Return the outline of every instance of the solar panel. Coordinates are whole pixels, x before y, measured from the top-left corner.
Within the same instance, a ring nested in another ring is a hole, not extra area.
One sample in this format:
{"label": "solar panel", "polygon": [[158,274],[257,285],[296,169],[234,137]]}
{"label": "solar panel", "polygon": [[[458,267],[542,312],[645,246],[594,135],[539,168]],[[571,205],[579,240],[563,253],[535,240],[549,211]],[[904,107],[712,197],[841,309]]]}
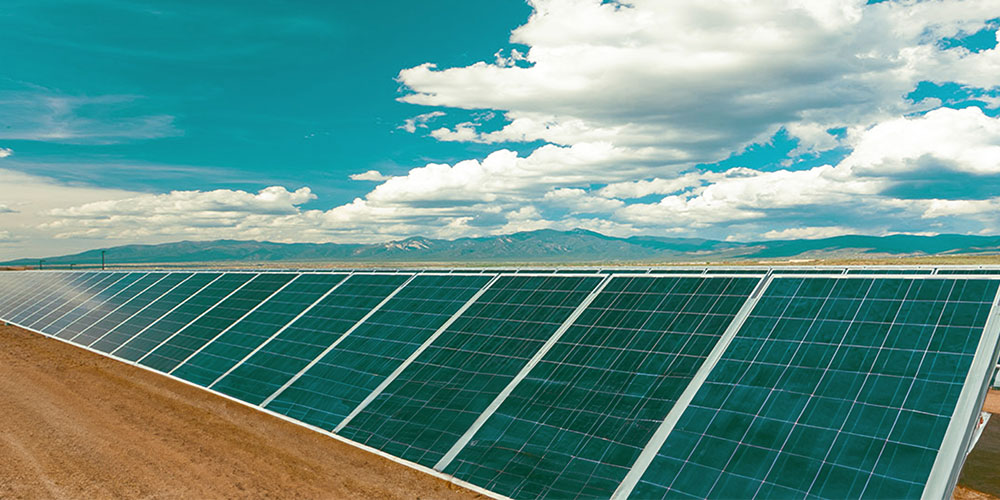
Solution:
{"label": "solar panel", "polygon": [[83,332],[88,334],[91,329],[98,330],[93,333],[101,335],[88,346],[102,352],[114,354],[117,349],[173,308],[191,296],[204,286],[218,277],[216,273],[172,273],[157,284],[140,294],[137,298]]}
{"label": "solar panel", "polygon": [[648,440],[761,279],[757,277],[739,278],[615,277],[611,281],[473,437],[444,472],[510,497],[606,497],[612,494]]}
{"label": "solar panel", "polygon": [[934,279],[784,279],[774,280],[655,457],[633,493],[635,498],[658,498],[667,496],[740,497],[904,498],[922,495],[979,343],[997,288],[997,281]]}
{"label": "solar panel", "polygon": [[958,274],[965,275],[1000,275],[1000,268],[986,269],[943,269],[939,268],[936,272],[937,274],[946,275],[954,275]]}
{"label": "solar panel", "polygon": [[492,279],[489,275],[466,276],[456,275],[420,275],[358,328],[268,404],[267,408],[322,428],[333,429],[459,309]]}
{"label": "solar panel", "polygon": [[3,313],[5,318],[9,321],[13,322],[16,316],[27,307],[36,305],[38,300],[48,295],[54,289],[65,285],[63,273],[53,273],[37,273],[25,278],[20,286],[21,293],[5,303]]}
{"label": "solar panel", "polygon": [[138,361],[165,341],[255,276],[243,273],[225,273],[214,275],[213,279],[196,291],[180,298],[176,305],[154,320],[117,349],[112,354],[130,361]]}
{"label": "solar panel", "polygon": [[382,393],[337,432],[348,438],[426,466],[434,466],[532,356],[595,288],[602,278],[561,275],[540,276],[514,275],[502,277],[425,351],[387,386]]}
{"label": "solar panel", "polygon": [[47,327],[104,289],[113,284],[125,275],[120,273],[96,273],[93,278],[81,284],[66,295],[59,297],[48,311],[41,311],[25,320],[25,326],[50,334]]}
{"label": "solar panel", "polygon": [[342,274],[305,274],[300,276],[258,308],[173,371],[173,375],[207,387],[224,375],[294,319],[346,277]]}
{"label": "solar panel", "polygon": [[0,272],[0,318],[180,378],[383,451],[406,463],[433,468],[455,481],[514,498],[809,497],[948,497],[955,484],[996,359],[1000,322],[997,269],[863,268],[781,268],[727,268],[637,269],[611,275],[613,269],[520,269],[499,276],[496,269],[287,272]]}
{"label": "solar panel", "polygon": [[235,289],[199,316],[173,334],[140,360],[140,364],[168,373],[243,316],[247,314],[297,276],[292,274],[258,274]]}
{"label": "solar panel", "polygon": [[76,334],[75,330],[65,331],[69,326],[86,315],[101,310],[101,306],[107,301],[112,300],[138,280],[145,276],[145,273],[128,273],[123,275],[119,274],[120,278],[99,292],[95,293],[58,319],[41,329],[47,333],[62,338],[70,338]]}
{"label": "solar panel", "polygon": [[894,269],[877,268],[873,269],[865,268],[849,268],[846,274],[865,274],[886,275],[890,274],[894,275],[905,274],[933,274],[933,268],[916,268]]}
{"label": "solar panel", "polygon": [[97,305],[57,334],[61,338],[72,340],[82,345],[88,345],[108,331],[97,328],[98,323],[120,309],[147,290],[164,279],[168,275],[164,273],[148,273],[135,281],[115,296],[102,303]]}
{"label": "solar panel", "polygon": [[78,293],[78,285],[85,287],[90,281],[100,277],[100,273],[68,273],[64,275],[65,279],[57,282],[37,298],[33,299],[24,307],[12,313],[10,321],[28,327],[37,319],[51,312],[51,305],[58,305],[63,303],[68,296]]}
{"label": "solar panel", "polygon": [[648,272],[651,274],[706,274],[706,268],[690,268],[688,269],[650,269]]}
{"label": "solar panel", "polygon": [[0,300],[0,315],[7,317],[14,310],[24,304],[26,300],[43,290],[58,279],[54,273],[37,273],[25,275],[18,275],[18,273],[2,273],[3,282],[2,289],[4,293]]}
{"label": "solar panel", "polygon": [[224,377],[210,386],[216,390],[254,404],[262,403],[357,324],[367,314],[409,279],[412,275],[391,274],[387,275],[369,274],[353,274],[345,280],[306,313]]}
{"label": "solar panel", "polygon": [[828,269],[830,268],[812,269],[795,269],[773,268],[772,273],[777,275],[802,274],[831,274],[835,275],[844,274],[845,269],[840,268]]}

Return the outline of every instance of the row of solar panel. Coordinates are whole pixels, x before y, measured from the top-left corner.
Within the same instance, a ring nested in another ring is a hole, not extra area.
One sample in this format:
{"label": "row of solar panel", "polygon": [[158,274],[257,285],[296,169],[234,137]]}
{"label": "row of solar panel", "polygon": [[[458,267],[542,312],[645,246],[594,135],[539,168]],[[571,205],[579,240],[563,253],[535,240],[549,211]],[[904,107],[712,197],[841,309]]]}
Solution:
{"label": "row of solar panel", "polygon": [[[698,267],[694,266],[674,267],[561,267],[463,268],[376,268],[292,269],[226,268],[224,272],[273,273],[343,273],[376,271],[382,273],[411,273],[432,272],[438,274],[576,274],[584,273],[603,274],[761,274],[770,272],[778,274],[866,274],[875,275],[886,274],[899,275],[903,274],[926,275],[946,274],[951,275],[1000,275],[1000,267],[982,266],[805,266],[792,266],[739,266],[735,267],[715,266]],[[160,271],[185,272],[190,269],[183,268],[173,268]]]}
{"label": "row of solar panel", "polygon": [[694,496],[699,497],[795,496],[844,497],[910,497],[923,493],[963,390],[985,382],[969,375],[998,289],[995,279],[902,277],[895,278],[638,275],[567,274],[120,272],[0,273],[0,319],[179,378],[512,497]]}

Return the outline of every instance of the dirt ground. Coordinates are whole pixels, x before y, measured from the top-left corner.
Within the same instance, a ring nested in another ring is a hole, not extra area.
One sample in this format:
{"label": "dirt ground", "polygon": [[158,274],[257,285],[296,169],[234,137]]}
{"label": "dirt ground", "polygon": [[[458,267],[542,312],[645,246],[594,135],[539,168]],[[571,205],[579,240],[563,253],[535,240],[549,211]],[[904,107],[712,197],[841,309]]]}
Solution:
{"label": "dirt ground", "polygon": [[0,326],[0,498],[126,498],[167,499],[261,498],[440,499],[482,498],[475,493],[300,427],[167,378],[13,327]]}
{"label": "dirt ground", "polygon": [[991,389],[988,393],[985,401],[983,410],[992,414],[996,415],[1000,414],[1000,389]]}
{"label": "dirt ground", "polygon": [[986,495],[987,496],[969,496],[963,497],[956,492],[955,498],[962,498],[971,500],[988,498],[993,499],[1000,497],[1000,391],[991,390],[984,405],[984,410],[994,414],[987,424],[979,441],[967,458],[959,480],[960,485]]}
{"label": "dirt ground", "polygon": [[958,485],[953,495],[953,500],[996,500],[997,497],[960,485]]}

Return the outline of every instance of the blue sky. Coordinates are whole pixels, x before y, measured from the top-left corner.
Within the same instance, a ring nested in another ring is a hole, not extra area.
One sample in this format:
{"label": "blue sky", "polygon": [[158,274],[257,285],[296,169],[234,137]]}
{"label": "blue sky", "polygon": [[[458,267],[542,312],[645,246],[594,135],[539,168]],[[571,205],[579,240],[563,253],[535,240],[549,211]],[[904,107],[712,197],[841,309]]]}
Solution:
{"label": "blue sky", "polygon": [[[399,84],[394,80],[400,69],[421,64],[431,55],[445,65],[472,64],[505,44],[511,28],[526,21],[531,9],[524,3],[445,1],[429,2],[384,2],[377,8],[346,2],[255,2],[248,9],[243,2],[58,2],[40,1],[16,2],[0,19],[4,37],[2,90],[16,99],[66,99],[74,103],[69,120],[82,120],[75,132],[98,136],[42,140],[45,106],[29,105],[11,111],[12,127],[23,128],[25,138],[4,141],[30,169],[63,180],[79,180],[80,172],[64,164],[86,164],[85,181],[151,192],[179,189],[259,189],[264,185],[309,186],[328,203],[350,201],[359,189],[343,185],[351,172],[373,168],[394,172],[433,161],[450,161],[485,152],[397,131],[405,119],[422,112],[420,107],[397,102]],[[131,176],[112,175],[108,165],[140,170]],[[130,130],[116,130],[114,121]]]}
{"label": "blue sky", "polygon": [[1000,10],[993,1],[867,2],[820,1],[734,3],[578,0],[377,2],[178,2],[13,0],[0,17],[0,257],[55,254],[127,243],[225,238],[285,241],[382,241],[416,235],[451,238],[537,229],[583,227],[614,235],[647,234],[745,240],[861,234],[1000,233],[1000,49],[996,49]]}

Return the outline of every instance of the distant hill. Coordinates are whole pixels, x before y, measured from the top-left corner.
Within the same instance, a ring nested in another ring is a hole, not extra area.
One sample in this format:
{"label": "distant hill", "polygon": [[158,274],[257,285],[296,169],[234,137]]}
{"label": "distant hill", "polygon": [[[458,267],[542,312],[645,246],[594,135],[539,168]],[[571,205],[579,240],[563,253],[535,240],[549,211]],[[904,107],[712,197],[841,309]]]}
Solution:
{"label": "distant hill", "polygon": [[[243,262],[248,263],[279,262],[396,262],[513,263],[676,262],[690,262],[802,258],[838,258],[1000,253],[1000,236],[945,235],[931,236],[894,235],[890,236],[842,236],[822,239],[749,242],[730,242],[703,239],[644,236],[618,238],[580,229],[569,231],[542,230],[487,237],[446,240],[417,237],[377,244],[293,243],[224,240],[208,241],[186,241],[154,245],[127,245],[104,249],[110,264]],[[47,265],[89,264],[100,263],[100,249],[76,254],[44,258]],[[39,258],[26,258],[0,264],[7,265],[35,265]]]}

